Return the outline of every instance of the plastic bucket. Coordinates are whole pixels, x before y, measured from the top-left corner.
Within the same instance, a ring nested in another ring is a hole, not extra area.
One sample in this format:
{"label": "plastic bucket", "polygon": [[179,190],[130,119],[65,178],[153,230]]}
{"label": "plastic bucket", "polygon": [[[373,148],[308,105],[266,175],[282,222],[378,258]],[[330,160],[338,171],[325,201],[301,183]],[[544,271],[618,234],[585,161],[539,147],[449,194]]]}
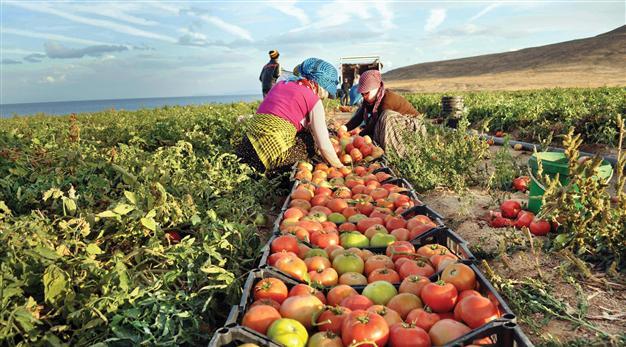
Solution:
{"label": "plastic bucket", "polygon": [[[544,173],[554,179],[558,174],[561,185],[567,185],[570,179],[569,175],[568,160],[564,153],[560,152],[541,152],[532,155],[528,163],[530,170],[530,175],[531,179],[529,189],[529,194],[528,209],[536,214],[540,211],[542,204],[542,198],[545,192],[545,188],[541,182],[537,179],[538,163],[539,158],[542,164]],[[607,182],[612,178],[613,173],[613,169],[610,163],[604,160],[598,168],[597,176]]]}

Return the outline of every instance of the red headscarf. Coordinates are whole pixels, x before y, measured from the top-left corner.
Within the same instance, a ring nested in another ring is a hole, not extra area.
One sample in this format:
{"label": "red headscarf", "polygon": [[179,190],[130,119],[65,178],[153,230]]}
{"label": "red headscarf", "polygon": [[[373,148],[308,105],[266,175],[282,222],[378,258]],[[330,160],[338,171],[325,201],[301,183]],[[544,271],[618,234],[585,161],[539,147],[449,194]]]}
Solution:
{"label": "red headscarf", "polygon": [[384,84],[379,70],[369,70],[361,74],[359,82],[358,91],[360,93],[364,93],[379,88],[376,96],[376,100],[372,109],[372,118],[377,120],[378,114],[378,108],[384,96],[385,92]]}

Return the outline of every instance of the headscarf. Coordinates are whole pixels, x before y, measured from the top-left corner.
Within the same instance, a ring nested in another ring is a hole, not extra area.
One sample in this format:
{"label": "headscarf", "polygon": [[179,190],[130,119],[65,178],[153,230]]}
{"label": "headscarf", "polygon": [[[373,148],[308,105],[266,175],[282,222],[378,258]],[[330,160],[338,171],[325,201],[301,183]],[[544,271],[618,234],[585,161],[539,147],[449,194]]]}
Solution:
{"label": "headscarf", "polygon": [[337,70],[333,65],[321,59],[315,58],[308,58],[298,65],[298,70],[299,76],[294,75],[287,81],[297,81],[305,79],[315,83],[325,89],[331,97],[337,94],[337,84],[339,83]]}
{"label": "headscarf", "polygon": [[269,54],[270,59],[276,59],[279,57],[279,53],[278,50],[270,50],[268,54]]}
{"label": "headscarf", "polygon": [[358,91],[360,93],[365,93],[372,90],[379,88],[376,96],[376,100],[372,109],[372,118],[377,120],[378,114],[378,108],[384,96],[385,92],[384,84],[379,70],[368,70],[361,74],[359,82]]}

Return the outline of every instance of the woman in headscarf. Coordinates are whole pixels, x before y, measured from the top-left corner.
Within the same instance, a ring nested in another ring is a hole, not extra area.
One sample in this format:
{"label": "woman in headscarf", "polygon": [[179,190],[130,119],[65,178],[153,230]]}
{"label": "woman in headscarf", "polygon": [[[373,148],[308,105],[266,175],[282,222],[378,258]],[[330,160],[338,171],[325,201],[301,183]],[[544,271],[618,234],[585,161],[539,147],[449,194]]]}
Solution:
{"label": "woman in headscarf", "polygon": [[245,122],[245,136],[237,151],[238,156],[245,162],[261,172],[286,170],[299,160],[305,160],[314,155],[316,146],[324,159],[331,165],[338,168],[343,166],[336,153],[329,137],[322,100],[330,95],[335,96],[338,82],[338,71],[328,62],[315,58],[309,58],[301,63],[296,74],[287,80],[276,84],[270,91],[258,108],[256,114]]}
{"label": "woman in headscarf", "polygon": [[376,70],[369,70],[361,74],[358,86],[358,92],[363,96],[363,102],[346,125],[349,131],[365,123],[360,136],[370,135],[385,151],[393,150],[401,156],[405,150],[403,143],[403,131],[425,132],[421,116],[409,102],[402,96],[385,88],[380,72]]}

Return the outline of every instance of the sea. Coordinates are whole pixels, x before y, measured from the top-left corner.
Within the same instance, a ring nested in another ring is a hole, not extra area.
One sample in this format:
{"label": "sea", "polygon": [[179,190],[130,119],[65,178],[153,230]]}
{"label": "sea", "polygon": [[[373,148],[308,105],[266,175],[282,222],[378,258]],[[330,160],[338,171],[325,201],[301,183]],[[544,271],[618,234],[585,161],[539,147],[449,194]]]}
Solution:
{"label": "sea", "polygon": [[170,97],[124,99],[96,100],[70,101],[48,102],[28,103],[0,104],[0,118],[6,118],[16,116],[25,116],[43,113],[51,115],[64,115],[74,113],[91,112],[95,112],[113,109],[118,110],[135,110],[145,108],[157,108],[165,106],[186,105],[199,105],[213,103],[251,102],[261,100],[263,96],[259,95],[230,95],[208,96]]}

